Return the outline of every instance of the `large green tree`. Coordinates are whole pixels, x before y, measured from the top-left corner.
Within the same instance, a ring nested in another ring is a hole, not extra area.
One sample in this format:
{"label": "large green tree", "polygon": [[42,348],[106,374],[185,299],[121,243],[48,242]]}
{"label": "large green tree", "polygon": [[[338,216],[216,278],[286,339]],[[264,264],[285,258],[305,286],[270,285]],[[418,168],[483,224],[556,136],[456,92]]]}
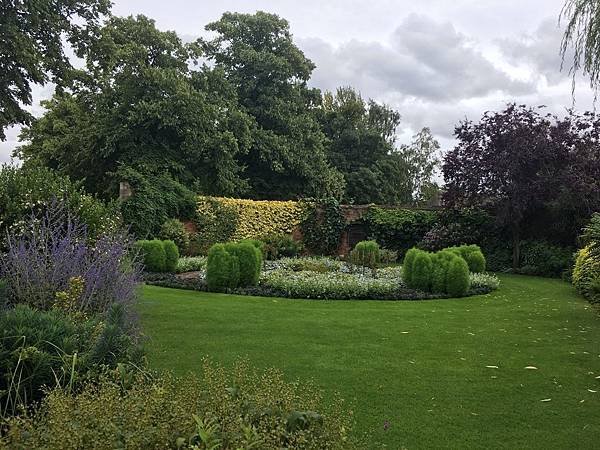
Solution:
{"label": "large green tree", "polygon": [[0,5],[0,141],[5,139],[4,129],[10,125],[30,123],[33,117],[23,107],[32,103],[31,84],[44,84],[50,81],[61,85],[69,79],[69,73],[72,67],[65,53],[63,43],[64,37],[81,54],[94,35],[103,16],[109,13],[110,0],[1,0]]}
{"label": "large green tree", "polygon": [[113,17],[98,32],[98,38],[89,44],[86,54],[86,68],[77,73],[69,92],[60,92],[44,104],[47,113],[23,131],[22,137],[30,142],[18,148],[16,154],[27,163],[41,163],[84,182],[89,191],[113,196],[123,169],[130,168],[150,176],[166,173],[188,185],[208,194],[240,195],[247,186],[236,158],[248,150],[252,119],[237,107],[236,95],[219,69],[190,70],[198,55],[196,46],[184,45],[175,33],[159,31],[153,21],[143,16],[124,18]]}
{"label": "large green tree", "polygon": [[314,65],[293,42],[287,21],[273,14],[258,12],[254,14],[225,13],[220,20],[207,25],[206,29],[216,34],[213,39],[199,41],[207,57],[224,72],[227,79],[235,88],[241,108],[254,118],[253,139],[249,153],[239,156],[251,185],[250,195],[259,198],[289,198],[307,196],[340,196],[343,185],[342,175],[329,165],[325,149],[326,139],[313,112],[320,102],[320,91],[306,87]]}

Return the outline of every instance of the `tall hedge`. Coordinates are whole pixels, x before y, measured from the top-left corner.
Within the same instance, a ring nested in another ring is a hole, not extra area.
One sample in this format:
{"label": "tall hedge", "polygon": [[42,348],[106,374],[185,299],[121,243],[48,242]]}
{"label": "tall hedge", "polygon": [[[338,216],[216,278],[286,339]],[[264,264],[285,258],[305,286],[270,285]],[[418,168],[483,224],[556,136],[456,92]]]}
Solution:
{"label": "tall hedge", "polygon": [[208,253],[206,276],[206,280],[209,290],[218,292],[236,288],[238,286],[240,275],[240,268],[239,259],[228,252],[224,244],[215,244],[210,249]]}
{"label": "tall hedge", "polygon": [[403,277],[404,281],[408,287],[412,287],[413,272],[413,268],[414,260],[416,256],[420,251],[420,249],[412,248],[406,252],[403,263],[402,268]]}

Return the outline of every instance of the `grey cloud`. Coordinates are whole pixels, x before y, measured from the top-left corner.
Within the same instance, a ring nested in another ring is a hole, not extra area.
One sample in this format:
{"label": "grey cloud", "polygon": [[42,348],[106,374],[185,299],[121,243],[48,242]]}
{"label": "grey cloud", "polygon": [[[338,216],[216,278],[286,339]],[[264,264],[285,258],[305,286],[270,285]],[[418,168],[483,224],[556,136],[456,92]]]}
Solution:
{"label": "grey cloud", "polygon": [[457,32],[450,23],[439,23],[423,16],[409,15],[394,32],[388,45],[377,42],[367,42],[352,40],[335,47],[319,39],[298,39],[299,44],[317,66],[312,84],[329,90],[340,84],[350,84],[373,97],[392,92],[437,102],[443,102],[466,98],[481,97],[498,91],[516,95],[524,94],[534,90],[534,85],[514,79],[494,66],[485,56],[474,48],[466,36]]}

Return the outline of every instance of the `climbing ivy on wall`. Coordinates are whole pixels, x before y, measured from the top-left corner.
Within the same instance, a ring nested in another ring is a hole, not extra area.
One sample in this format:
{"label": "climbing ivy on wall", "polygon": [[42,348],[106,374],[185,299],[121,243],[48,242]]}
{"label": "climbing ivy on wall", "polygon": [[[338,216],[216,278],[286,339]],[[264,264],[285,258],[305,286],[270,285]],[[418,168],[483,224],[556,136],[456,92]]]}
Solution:
{"label": "climbing ivy on wall", "polygon": [[302,202],[302,214],[301,229],[305,246],[313,253],[322,254],[330,254],[336,251],[339,244],[341,234],[345,226],[345,221],[341,206],[336,199],[332,198],[328,199],[305,201]]}

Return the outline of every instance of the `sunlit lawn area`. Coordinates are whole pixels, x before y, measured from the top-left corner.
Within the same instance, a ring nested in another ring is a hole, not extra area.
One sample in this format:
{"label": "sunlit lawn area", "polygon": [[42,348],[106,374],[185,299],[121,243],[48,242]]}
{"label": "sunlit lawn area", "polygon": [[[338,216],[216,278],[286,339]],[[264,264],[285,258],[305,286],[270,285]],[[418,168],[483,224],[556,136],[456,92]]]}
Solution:
{"label": "sunlit lawn area", "polygon": [[247,357],[257,367],[280,367],[289,379],[312,379],[326,391],[337,390],[354,407],[357,435],[369,434],[372,447],[404,448],[554,448],[567,449],[598,448],[600,435],[600,315],[566,283],[557,280],[504,275],[500,289],[490,295],[451,300],[385,302],[381,301],[317,301],[246,297],[185,291],[147,286],[139,307],[144,332],[148,335],[148,356],[151,367],[172,370],[179,374],[198,370],[204,355],[228,365],[238,357]]}

